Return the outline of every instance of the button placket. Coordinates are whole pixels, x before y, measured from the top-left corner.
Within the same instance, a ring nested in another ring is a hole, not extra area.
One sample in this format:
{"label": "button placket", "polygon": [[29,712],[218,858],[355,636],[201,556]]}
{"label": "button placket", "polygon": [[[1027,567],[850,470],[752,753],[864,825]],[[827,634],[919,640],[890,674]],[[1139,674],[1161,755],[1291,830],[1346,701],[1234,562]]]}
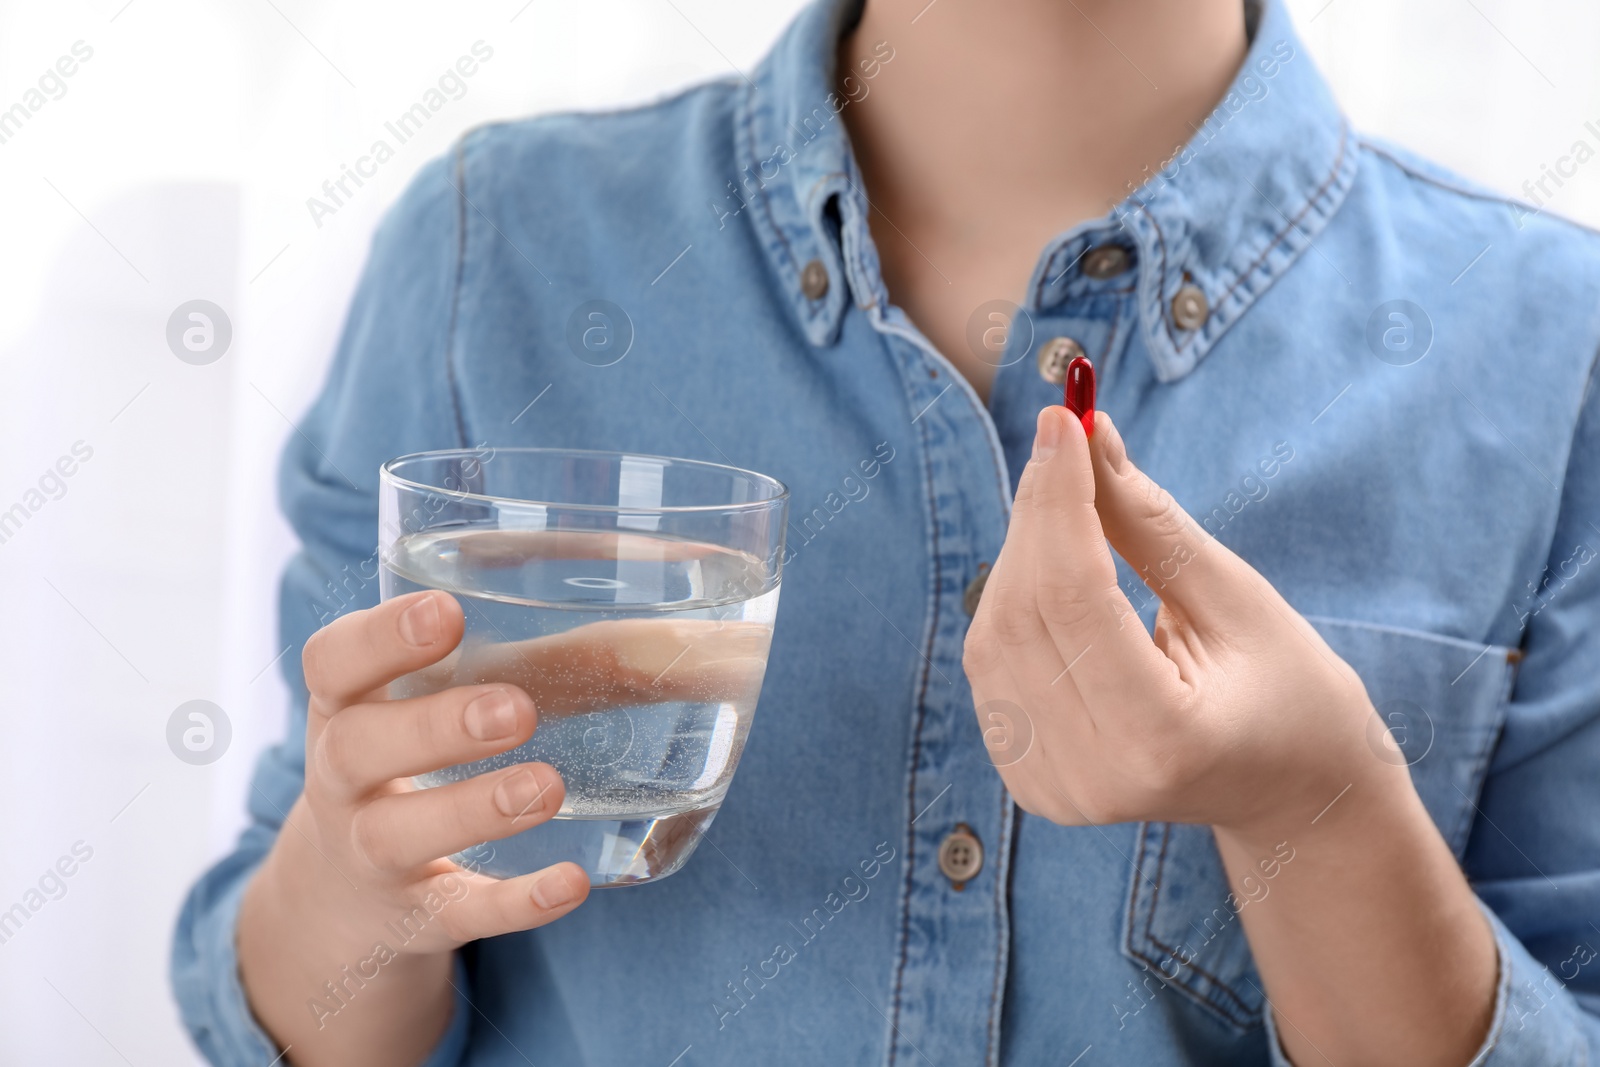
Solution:
{"label": "button placket", "polygon": [[[906,634],[919,653],[908,740],[904,915],[894,979],[896,995],[885,1011],[892,1027],[893,1063],[918,1061],[918,1048],[938,1047],[954,1062],[995,1064],[995,1041],[1003,999],[1009,921],[1004,888],[1015,809],[987,758],[960,660],[970,619],[964,611],[980,560],[992,560],[1005,533],[1008,474],[1000,455],[989,446],[992,431],[985,409],[948,395],[932,404],[949,384],[929,377],[930,367],[946,374],[934,353],[905,331],[884,328],[884,341],[900,362],[915,416],[905,452],[919,455],[923,469],[914,472],[930,513],[929,574],[932,595],[925,630]],[[958,819],[969,827],[970,841],[989,843],[986,869],[955,892],[944,868],[954,859],[969,866],[984,846],[959,848],[953,858],[946,843]],[[1033,377],[1024,366],[998,368],[1001,381],[1013,370]]]}
{"label": "button placket", "polygon": [[[1129,338],[1128,322],[1138,317],[1136,268],[1141,264],[1140,244],[1135,232],[1118,226],[1092,234],[1086,234],[1053,251],[1033,296],[1038,306],[1031,310],[1033,328],[1040,342],[1035,350],[1035,365],[1040,379],[1049,387],[1059,388],[1065,383],[1066,367],[1080,355],[1093,361],[1104,392]],[[1024,388],[1030,400],[1029,429],[1043,395],[1037,385]],[[1043,402],[1061,404],[1058,397]],[[1008,459],[1017,459],[1008,446]]]}

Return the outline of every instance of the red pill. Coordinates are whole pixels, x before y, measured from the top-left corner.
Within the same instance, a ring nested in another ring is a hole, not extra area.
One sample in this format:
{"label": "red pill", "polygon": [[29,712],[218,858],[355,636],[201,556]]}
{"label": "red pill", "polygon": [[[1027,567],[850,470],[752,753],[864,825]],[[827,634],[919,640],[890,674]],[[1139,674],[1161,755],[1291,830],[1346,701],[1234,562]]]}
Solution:
{"label": "red pill", "polygon": [[1080,419],[1087,436],[1092,436],[1094,423],[1096,380],[1092,363],[1088,358],[1080,356],[1072,360],[1067,369],[1064,387],[1064,406]]}

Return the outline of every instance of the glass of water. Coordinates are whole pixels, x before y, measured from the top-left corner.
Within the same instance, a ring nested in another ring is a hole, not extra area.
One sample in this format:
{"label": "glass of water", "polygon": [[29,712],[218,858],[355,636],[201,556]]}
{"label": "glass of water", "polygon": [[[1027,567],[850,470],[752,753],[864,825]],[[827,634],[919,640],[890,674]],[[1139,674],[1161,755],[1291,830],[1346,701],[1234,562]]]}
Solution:
{"label": "glass of water", "polygon": [[413,454],[386,462],[380,473],[381,596],[386,599],[424,589],[442,589],[462,604],[466,635],[448,659],[393,682],[392,697],[420,696],[453,686],[503,682],[523,687],[539,707],[539,725],[529,742],[491,758],[418,776],[416,786],[435,787],[522,762],[547,761],[563,776],[567,796],[554,820],[457,854],[456,861],[499,878],[520,875],[566,860],[583,866],[595,886],[634,884],[670,875],[687,860],[723,802],[749,729],[764,675],[779,593],[788,490],[773,478],[737,468],[674,458],[595,451],[488,447]]}

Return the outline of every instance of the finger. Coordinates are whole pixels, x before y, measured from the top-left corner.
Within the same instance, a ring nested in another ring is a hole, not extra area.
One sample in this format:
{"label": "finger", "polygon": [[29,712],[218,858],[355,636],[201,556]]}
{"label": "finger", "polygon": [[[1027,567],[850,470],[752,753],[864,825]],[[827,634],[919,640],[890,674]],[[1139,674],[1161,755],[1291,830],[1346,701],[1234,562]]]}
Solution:
{"label": "finger", "polygon": [[716,813],[714,809],[683,813],[658,820],[630,858],[626,877],[659,877],[677,870],[683,865],[705,835]]}
{"label": "finger", "polygon": [[[1152,728],[1152,715],[1133,715],[1126,702],[1091,714],[1072,676],[1083,658],[1097,654],[1091,646],[1063,665],[1056,644],[1036,611],[1013,610],[1008,606],[1032,585],[1031,574],[999,574],[998,563],[967,639],[967,663],[986,749],[1022,808],[1066,826],[1125,821],[1127,810],[1122,801],[1138,783],[1126,780],[1117,751],[1131,737],[1146,739]],[[1189,660],[1180,634],[1175,637],[1169,620],[1159,614],[1155,645],[1175,661],[1180,673]],[[1123,618],[1143,635],[1143,627],[1131,612]]]}
{"label": "finger", "polygon": [[622,560],[679,561],[702,559],[724,551],[711,544],[663,539],[617,531],[559,530],[489,530],[475,533],[458,542],[461,558],[478,568],[523,567],[533,560],[564,559],[584,559],[607,562]]}
{"label": "finger", "polygon": [[1237,624],[1242,593],[1248,595],[1255,571],[1199,526],[1167,491],[1138,469],[1127,456],[1126,446],[1109,415],[1097,411],[1095,439],[1090,450],[1093,460],[1096,508],[1108,540],[1164,604],[1203,628],[1222,629]]}
{"label": "finger", "polygon": [[[1024,542],[1025,534],[1022,528],[1014,524],[985,584],[985,589],[964,643],[963,666],[978,700],[981,690],[1009,681],[1011,675],[1018,675],[1016,684],[1033,691],[1044,690],[1066,670],[1061,653],[1038,611],[1035,596],[1034,556]],[[1019,486],[1018,500],[1023,500],[1032,486]]]}
{"label": "finger", "polygon": [[325,716],[368,696],[398,677],[441,660],[459,643],[464,628],[460,605],[449,595],[436,591],[424,591],[392,599],[375,607],[345,615],[312,634],[303,651],[304,674],[314,709]]}
{"label": "finger", "polygon": [[[1142,626],[1127,624],[1137,616],[1120,588],[1095,505],[1095,484],[1087,438],[1080,424],[1063,406],[1041,410],[1034,456],[1022,478],[1031,482],[1028,494],[1020,492],[1006,541],[1015,538],[1032,559],[1033,579],[1029,595],[1063,659],[1070,663],[1070,674],[1098,726],[1102,714],[1153,702],[1163,704],[1173,695],[1170,687],[1177,678],[1172,665],[1156,648]],[[1008,612],[1026,610],[1026,601],[1000,607]]]}
{"label": "finger", "polygon": [[[1063,763],[1087,755],[1093,727],[1080,698],[1051,641],[1036,613],[1032,615],[1035,633],[1001,632],[992,624],[1006,615],[992,612],[986,616],[981,608],[966,638],[963,661],[972,689],[975,710],[986,756],[1002,776],[1013,797],[1024,810],[1063,823],[1075,823],[1075,812],[1062,806],[1053,792],[1042,785],[1059,777]],[[1056,666],[1055,685],[1038,680]],[[1035,675],[1032,685],[1018,680],[1019,671]]]}
{"label": "finger", "polygon": [[564,785],[558,773],[546,763],[519,764],[464,781],[429,789],[405,788],[377,798],[359,808],[351,819],[351,831],[357,850],[377,869],[392,873],[407,871],[484,841],[497,840],[536,826],[555,815],[564,800]]}
{"label": "finger", "polygon": [[[469,882],[466,894],[456,903],[439,913],[451,938],[458,943],[539,927],[569,913],[586,899],[590,888],[588,875],[575,863],[563,862],[522,877],[503,880],[475,878]],[[461,877],[452,873],[438,876],[435,881]]]}
{"label": "finger", "polygon": [[625,619],[588,624],[554,635],[520,642],[486,644],[463,648],[458,656],[419,673],[418,684],[426,689],[451,684],[507,682],[537,693],[541,714],[566,715],[601,709],[680,700],[714,702],[749,698],[761,684],[772,634],[770,623],[692,619]]}
{"label": "finger", "polygon": [[361,795],[391,780],[488,758],[529,740],[535,730],[538,715],[529,694],[510,685],[452,687],[431,695],[400,700],[384,700],[352,705],[329,719],[316,739],[307,742],[323,778],[350,795]]}
{"label": "finger", "polygon": [[1033,600],[1035,560],[1020,537],[1006,542],[1017,547],[1008,563],[1004,549],[996,562],[965,643],[964,660],[987,753],[1023,809],[1063,824],[1080,825],[1088,821],[1081,806],[1058,783],[1063,768],[1097,766],[1098,731],[1068,669],[1076,663],[1065,663]]}

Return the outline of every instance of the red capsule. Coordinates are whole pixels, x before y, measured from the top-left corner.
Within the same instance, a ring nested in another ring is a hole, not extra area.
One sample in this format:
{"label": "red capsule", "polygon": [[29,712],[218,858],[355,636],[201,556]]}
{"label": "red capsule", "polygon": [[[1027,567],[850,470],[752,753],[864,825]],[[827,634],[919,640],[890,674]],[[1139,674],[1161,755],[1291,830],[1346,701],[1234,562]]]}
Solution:
{"label": "red capsule", "polygon": [[1092,363],[1088,358],[1080,356],[1072,360],[1068,366],[1064,386],[1064,406],[1080,419],[1087,436],[1092,436],[1094,424],[1096,381]]}

